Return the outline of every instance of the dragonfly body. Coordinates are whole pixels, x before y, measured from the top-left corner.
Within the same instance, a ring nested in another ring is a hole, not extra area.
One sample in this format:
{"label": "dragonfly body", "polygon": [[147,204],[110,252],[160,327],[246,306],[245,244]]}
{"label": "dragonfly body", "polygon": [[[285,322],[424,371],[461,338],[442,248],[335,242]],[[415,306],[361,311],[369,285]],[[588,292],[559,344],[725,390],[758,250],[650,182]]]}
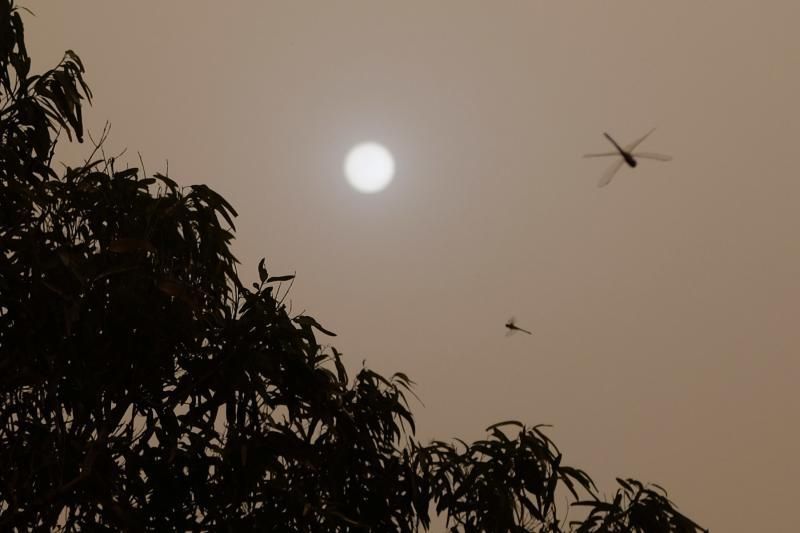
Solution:
{"label": "dragonfly body", "polygon": [[531,332],[516,325],[515,319],[511,318],[513,319],[509,319],[505,326],[508,330],[507,335],[513,334],[514,332],[519,331],[531,335],[533,334]]}
{"label": "dragonfly body", "polygon": [[637,166],[638,163],[634,157],[630,153],[619,146],[616,142],[608,133],[604,132],[604,136],[611,142],[618,151],[628,165],[633,168]]}
{"label": "dragonfly body", "polygon": [[654,153],[633,151],[655,130],[653,129],[643,136],[634,142],[622,147],[607,133],[603,134],[612,144],[617,151],[603,153],[585,154],[584,157],[594,158],[595,157],[615,157],[619,158],[606,171],[600,179],[598,183],[598,187],[603,187],[609,184],[614,176],[625,163],[632,168],[636,167],[638,163],[637,159],[650,159],[660,161],[668,161],[672,159],[671,156]]}

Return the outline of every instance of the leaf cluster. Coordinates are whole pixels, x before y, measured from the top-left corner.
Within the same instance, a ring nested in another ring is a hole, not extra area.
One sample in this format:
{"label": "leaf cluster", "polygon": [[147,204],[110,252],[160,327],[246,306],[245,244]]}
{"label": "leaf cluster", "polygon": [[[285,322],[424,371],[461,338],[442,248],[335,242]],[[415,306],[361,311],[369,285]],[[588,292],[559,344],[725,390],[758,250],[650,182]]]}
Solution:
{"label": "leaf cluster", "polygon": [[678,512],[667,496],[666,490],[658,485],[646,486],[637,480],[616,478],[620,487],[611,503],[599,500],[577,502],[573,505],[589,507],[590,514],[583,521],[573,523],[577,533],[691,533],[704,530],[692,520]]}

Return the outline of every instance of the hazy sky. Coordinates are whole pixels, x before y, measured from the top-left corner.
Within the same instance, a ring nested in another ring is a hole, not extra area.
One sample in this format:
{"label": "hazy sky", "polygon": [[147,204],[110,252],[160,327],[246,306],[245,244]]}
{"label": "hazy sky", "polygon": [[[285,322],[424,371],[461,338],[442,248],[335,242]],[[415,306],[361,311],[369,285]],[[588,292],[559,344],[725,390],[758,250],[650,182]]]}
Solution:
{"label": "hazy sky", "polygon": [[[298,274],[292,294],[294,312],[306,310],[339,335],[334,341],[354,369],[366,362],[380,372],[404,371],[416,380],[425,406],[416,406],[420,438],[480,438],[486,425],[508,418],[549,424],[567,463],[587,469],[601,488],[612,489],[614,476],[631,476],[665,485],[679,508],[715,532],[793,531],[800,448],[798,380],[800,376],[800,209],[800,103],[800,1],[711,0],[574,2],[271,2],[27,0],[37,17],[24,19],[35,69],[53,65],[67,47],[81,55],[97,100],[86,116],[92,132],[112,122],[111,151],[141,152],[149,172],[165,169],[182,184],[207,183],[228,198],[240,212],[235,250],[245,277],[255,279],[255,264],[264,255],[271,272]],[[351,190],[340,171],[347,149],[361,140],[380,140],[394,153],[398,173],[389,188],[375,196]],[[657,126],[642,148],[674,155],[672,163],[645,161],[636,169],[623,169],[607,189],[594,186],[609,161],[580,158],[583,153],[608,150],[603,130],[627,143]],[[503,323],[512,315],[535,335],[504,336]],[[65,160],[87,152],[86,146],[62,151]]]}

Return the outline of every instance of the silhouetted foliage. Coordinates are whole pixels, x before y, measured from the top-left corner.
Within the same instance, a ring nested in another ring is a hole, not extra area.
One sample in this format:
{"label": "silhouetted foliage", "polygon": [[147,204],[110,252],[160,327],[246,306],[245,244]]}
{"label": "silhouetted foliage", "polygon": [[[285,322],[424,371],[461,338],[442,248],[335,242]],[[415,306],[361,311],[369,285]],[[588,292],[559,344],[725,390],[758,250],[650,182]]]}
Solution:
{"label": "silhouetted foliage", "polygon": [[[310,315],[290,316],[284,303],[291,276],[269,274],[263,259],[258,266],[259,281],[246,288],[239,279],[230,246],[236,212],[226,200],[204,185],[182,187],[165,175],[143,176],[137,168],[117,169],[114,160],[102,157],[57,175],[50,163],[59,133],[83,139],[82,104],[91,98],[80,59],[70,50],[59,65],[39,76],[30,75],[21,17],[10,0],[0,0],[0,249],[0,530],[261,531],[416,531],[430,527],[430,509],[445,516],[452,531],[587,531],[695,532],[699,527],[676,511],[666,497],[632,480],[620,481],[622,489],[610,504],[602,501],[588,475],[562,464],[562,455],[541,429],[512,422],[490,426],[487,440],[471,443],[422,445],[414,439],[414,421],[405,397],[413,383],[401,372],[388,379],[366,368],[349,377],[338,352],[322,350],[316,335],[332,335]],[[557,514],[556,493],[560,487],[591,508],[587,520],[567,526]]]}

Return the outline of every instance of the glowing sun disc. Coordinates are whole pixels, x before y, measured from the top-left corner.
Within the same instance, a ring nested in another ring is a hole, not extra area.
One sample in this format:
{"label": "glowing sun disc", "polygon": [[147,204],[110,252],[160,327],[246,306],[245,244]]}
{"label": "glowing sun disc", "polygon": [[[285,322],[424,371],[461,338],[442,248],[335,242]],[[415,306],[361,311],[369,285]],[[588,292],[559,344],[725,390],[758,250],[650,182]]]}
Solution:
{"label": "glowing sun disc", "polygon": [[395,167],[394,159],[389,151],[383,145],[373,142],[366,142],[353,147],[345,158],[344,171],[350,185],[358,191],[364,193],[376,193],[386,188],[394,177]]}

